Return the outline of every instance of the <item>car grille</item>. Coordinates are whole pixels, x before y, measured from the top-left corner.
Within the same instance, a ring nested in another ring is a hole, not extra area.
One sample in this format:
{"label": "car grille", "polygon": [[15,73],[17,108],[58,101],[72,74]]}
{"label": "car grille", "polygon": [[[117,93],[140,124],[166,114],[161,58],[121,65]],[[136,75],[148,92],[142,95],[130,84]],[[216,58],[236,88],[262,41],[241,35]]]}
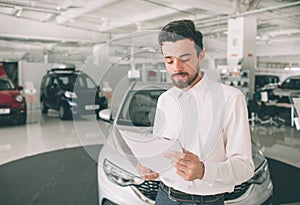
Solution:
{"label": "car grille", "polygon": [[160,182],[158,181],[145,181],[145,182],[139,185],[134,185],[143,195],[149,199],[153,200],[154,201],[156,197],[158,190]]}
{"label": "car grille", "polygon": [[228,200],[232,200],[237,198],[243,195],[249,188],[251,184],[247,182],[243,183],[239,185],[235,186],[234,191],[230,193],[226,193],[224,196],[225,201]]}
{"label": "car grille", "polygon": [[[145,182],[139,185],[134,185],[141,193],[142,194],[149,199],[153,200],[154,201],[157,194],[158,189],[160,182],[158,181],[145,181]],[[232,200],[237,198],[243,195],[249,188],[251,184],[247,182],[246,182],[236,186],[235,185],[234,192],[229,193],[225,193],[225,201],[228,200]]]}

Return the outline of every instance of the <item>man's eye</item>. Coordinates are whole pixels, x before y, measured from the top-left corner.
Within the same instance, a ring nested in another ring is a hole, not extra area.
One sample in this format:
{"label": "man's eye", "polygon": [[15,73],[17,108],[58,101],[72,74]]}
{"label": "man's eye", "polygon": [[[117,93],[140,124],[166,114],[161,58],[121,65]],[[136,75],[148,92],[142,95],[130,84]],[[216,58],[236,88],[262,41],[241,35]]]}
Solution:
{"label": "man's eye", "polygon": [[191,59],[181,59],[182,62],[187,62]]}

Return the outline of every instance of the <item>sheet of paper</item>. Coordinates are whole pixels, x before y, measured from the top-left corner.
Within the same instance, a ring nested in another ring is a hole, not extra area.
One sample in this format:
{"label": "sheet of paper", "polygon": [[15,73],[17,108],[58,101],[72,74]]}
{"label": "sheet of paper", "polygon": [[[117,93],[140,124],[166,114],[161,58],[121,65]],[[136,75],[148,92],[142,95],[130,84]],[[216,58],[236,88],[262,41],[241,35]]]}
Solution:
{"label": "sheet of paper", "polygon": [[165,157],[165,154],[174,151],[182,152],[182,148],[180,142],[176,139],[171,139],[167,137],[160,137],[132,132],[126,131],[120,131],[121,134],[124,140],[135,156],[142,165],[150,169],[163,175],[164,172],[172,167],[171,162],[168,158]]}

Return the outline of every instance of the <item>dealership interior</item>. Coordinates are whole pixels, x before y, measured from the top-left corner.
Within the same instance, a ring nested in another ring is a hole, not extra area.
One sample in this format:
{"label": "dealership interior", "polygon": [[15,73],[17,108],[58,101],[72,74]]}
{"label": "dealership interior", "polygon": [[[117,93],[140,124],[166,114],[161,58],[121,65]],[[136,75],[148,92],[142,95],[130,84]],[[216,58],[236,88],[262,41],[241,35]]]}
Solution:
{"label": "dealership interior", "polygon": [[[189,19],[194,21],[196,29],[202,32],[205,52],[205,58],[200,67],[207,76],[214,80],[241,90],[247,102],[249,126],[252,143],[252,156],[255,163],[255,175],[249,181],[236,185],[234,192],[225,194],[225,204],[236,205],[247,204],[300,205],[299,185],[300,177],[300,1],[290,0],[144,0],[0,0],[0,200],[0,204],[7,205],[67,204],[74,205],[111,205],[120,204],[141,205],[154,204],[157,188],[157,182],[148,182],[141,179],[135,171],[131,171],[124,157],[116,157],[119,148],[113,139],[121,116],[128,105],[131,110],[147,105],[147,120],[139,116],[130,124],[138,127],[130,130],[148,133],[154,119],[152,102],[148,101],[152,96],[145,95],[148,86],[157,87],[150,94],[156,95],[172,82],[166,69],[157,38],[160,29],[169,22],[182,19]],[[139,96],[133,96],[130,104],[136,99],[136,108],[126,103],[134,86],[140,83],[145,86],[138,89]]]}

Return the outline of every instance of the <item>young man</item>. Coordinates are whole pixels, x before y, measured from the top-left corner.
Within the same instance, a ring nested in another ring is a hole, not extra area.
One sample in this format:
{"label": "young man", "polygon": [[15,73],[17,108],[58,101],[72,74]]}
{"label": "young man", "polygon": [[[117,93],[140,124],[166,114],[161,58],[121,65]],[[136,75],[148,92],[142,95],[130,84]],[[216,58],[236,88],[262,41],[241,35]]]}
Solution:
{"label": "young man", "polygon": [[[254,167],[251,154],[251,141],[245,97],[238,89],[209,80],[205,73],[201,71],[200,66],[204,59],[206,53],[203,49],[202,36],[201,32],[195,30],[194,22],[190,20],[181,20],[171,22],[163,27],[158,37],[167,70],[175,86],[161,95],[158,101],[153,134],[178,139],[184,147],[184,152],[173,152],[166,155],[172,162],[173,167],[160,176],[161,184],[156,200],[156,205],[195,204],[224,204],[224,193],[234,191],[234,186],[252,178],[254,171]],[[155,180],[160,175],[147,168],[138,165],[138,171],[145,180]]]}

